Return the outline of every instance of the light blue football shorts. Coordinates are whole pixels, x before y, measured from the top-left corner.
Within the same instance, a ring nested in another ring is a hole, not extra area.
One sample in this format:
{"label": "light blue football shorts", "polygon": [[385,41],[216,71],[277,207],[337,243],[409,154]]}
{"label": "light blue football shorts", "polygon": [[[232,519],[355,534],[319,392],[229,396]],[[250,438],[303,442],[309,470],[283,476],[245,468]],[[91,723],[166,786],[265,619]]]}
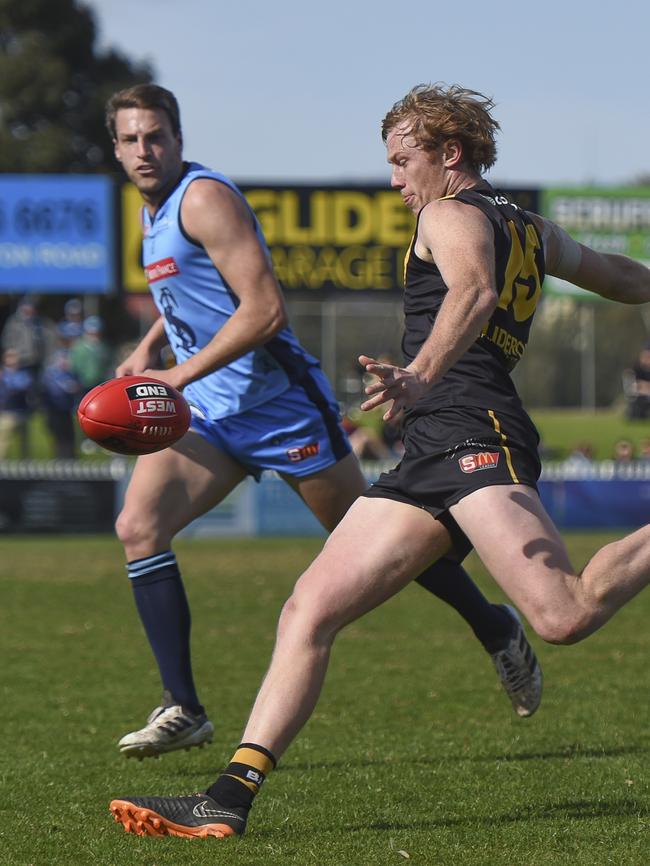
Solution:
{"label": "light blue football shorts", "polygon": [[307,476],[323,470],[339,461],[352,450],[342,426],[338,404],[323,373],[316,367],[298,384],[292,384],[289,389],[269,402],[228,418],[208,420],[196,407],[192,407],[191,427],[213,445],[244,466],[248,472],[258,480],[264,470],[274,470],[279,473],[300,477]]}

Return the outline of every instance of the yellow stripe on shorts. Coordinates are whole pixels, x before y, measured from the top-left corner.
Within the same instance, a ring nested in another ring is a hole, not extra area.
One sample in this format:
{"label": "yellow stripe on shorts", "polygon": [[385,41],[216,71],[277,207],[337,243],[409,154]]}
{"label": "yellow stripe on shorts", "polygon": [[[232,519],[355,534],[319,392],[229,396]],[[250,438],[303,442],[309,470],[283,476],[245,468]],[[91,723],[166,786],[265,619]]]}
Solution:
{"label": "yellow stripe on shorts", "polygon": [[507,437],[501,428],[501,426],[493,410],[488,410],[488,414],[493,423],[494,429],[501,439],[501,444],[506,457],[507,465],[514,484],[519,484],[520,482],[514,469],[511,452],[507,445]]}

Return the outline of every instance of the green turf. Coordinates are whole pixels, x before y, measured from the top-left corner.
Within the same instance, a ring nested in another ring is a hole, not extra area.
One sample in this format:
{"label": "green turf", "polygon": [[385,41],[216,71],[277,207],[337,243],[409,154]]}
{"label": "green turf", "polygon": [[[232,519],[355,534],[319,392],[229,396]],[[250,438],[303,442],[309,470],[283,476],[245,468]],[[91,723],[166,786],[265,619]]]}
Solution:
{"label": "green turf", "polygon": [[[198,683],[217,730],[213,746],[140,763],[119,757],[114,741],[145,718],[159,696],[156,674],[135,615],[118,545],[111,538],[11,538],[0,540],[0,657],[3,734],[0,755],[0,864],[10,866],[188,866],[217,863],[244,866],[379,866],[409,862],[431,866],[594,866],[650,863],[650,821],[647,624],[650,614],[650,595],[639,597],[598,634],[575,648],[550,647],[534,641],[547,676],[544,705],[532,720],[517,720],[501,692],[489,659],[453,613],[414,586],[344,632],[335,647],[328,681],[316,714],[265,785],[244,838],[225,842],[141,838],[125,834],[107,812],[108,799],[118,795],[191,793],[207,786],[231,755],[269,655],[278,611],[296,576],[320,546],[319,540],[182,541],[177,546],[194,610],[194,650]],[[604,538],[595,534],[569,538],[576,564],[582,564]],[[480,580],[495,600],[501,598],[491,582]]]}

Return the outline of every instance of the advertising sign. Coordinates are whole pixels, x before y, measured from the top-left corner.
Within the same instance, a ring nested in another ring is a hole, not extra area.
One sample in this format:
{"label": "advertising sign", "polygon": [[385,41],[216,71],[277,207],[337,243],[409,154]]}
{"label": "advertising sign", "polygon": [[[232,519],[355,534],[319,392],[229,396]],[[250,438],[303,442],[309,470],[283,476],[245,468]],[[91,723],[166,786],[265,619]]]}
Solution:
{"label": "advertising sign", "polygon": [[[287,184],[283,185],[240,183],[240,188],[259,219],[272,255],[275,272],[284,289],[317,296],[364,291],[400,292],[403,284],[403,261],[414,230],[414,218],[404,205],[399,194],[385,185],[352,186],[327,184],[313,185]],[[123,188],[122,201],[123,244],[123,281],[126,291],[146,291],[147,287],[142,268],[140,249],[140,198],[135,188],[128,184]],[[524,208],[537,209],[537,190],[503,190]]]}
{"label": "advertising sign", "polygon": [[37,292],[46,293],[104,294],[114,291],[113,185],[109,178],[101,176],[39,175],[0,175],[0,291],[7,293]]}
{"label": "advertising sign", "polygon": [[[543,214],[561,226],[576,240],[589,246],[599,252],[623,254],[650,264],[650,187],[633,187],[629,188],[573,188],[546,190],[543,195]],[[545,281],[545,290],[551,292],[596,300],[597,296],[573,286],[565,281],[549,277]]]}
{"label": "advertising sign", "polygon": [[310,292],[356,291],[363,290],[392,291],[401,287],[401,275],[404,255],[410,241],[414,226],[413,216],[404,206],[399,194],[383,186],[375,188],[309,187],[248,187],[244,189],[248,201],[260,220],[270,248],[276,273],[283,287],[288,290],[298,289]]}
{"label": "advertising sign", "polygon": [[128,292],[148,292],[148,286],[143,269],[141,249],[142,241],[142,228],[141,213],[143,205],[142,200],[134,184],[127,183],[122,186],[121,192],[122,260],[122,286]]}

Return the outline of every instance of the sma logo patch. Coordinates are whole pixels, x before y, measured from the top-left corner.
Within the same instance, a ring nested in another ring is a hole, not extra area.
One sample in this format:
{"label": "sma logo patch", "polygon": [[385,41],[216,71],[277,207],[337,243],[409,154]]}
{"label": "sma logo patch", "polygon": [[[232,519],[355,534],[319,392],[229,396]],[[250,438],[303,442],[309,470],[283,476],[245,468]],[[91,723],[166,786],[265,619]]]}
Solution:
{"label": "sma logo patch", "polygon": [[459,459],[459,466],[464,473],[473,473],[473,472],[496,468],[499,460],[500,452],[482,452],[478,453],[465,455]]}
{"label": "sma logo patch", "polygon": [[300,447],[289,448],[286,453],[288,458],[291,462],[300,462],[311,457],[314,457],[318,455],[320,451],[320,443],[316,442]]}

